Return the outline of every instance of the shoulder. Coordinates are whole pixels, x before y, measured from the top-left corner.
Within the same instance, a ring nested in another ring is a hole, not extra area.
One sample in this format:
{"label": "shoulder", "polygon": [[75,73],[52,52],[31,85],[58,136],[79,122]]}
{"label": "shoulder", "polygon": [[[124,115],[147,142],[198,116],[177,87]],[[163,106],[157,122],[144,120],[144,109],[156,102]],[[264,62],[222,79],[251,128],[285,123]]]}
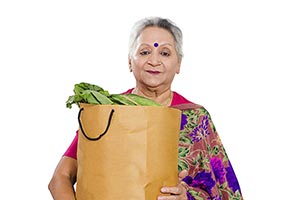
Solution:
{"label": "shoulder", "polygon": [[192,103],[192,102],[188,100],[180,94],[174,91],[173,90],[173,95],[172,104],[170,105],[175,105],[188,103]]}
{"label": "shoulder", "polygon": [[177,92],[173,92],[174,94],[172,102],[171,107],[176,108],[181,110],[185,113],[194,113],[194,115],[203,116],[207,116],[211,121],[211,117],[208,111],[205,107],[200,104],[195,103],[189,100],[188,100],[184,97],[178,93]]}
{"label": "shoulder", "polygon": [[173,99],[171,105],[171,107],[177,108],[181,110],[198,109],[204,109],[204,107],[202,105],[198,104],[195,103],[185,98],[185,97],[178,93],[174,91],[173,94]]}

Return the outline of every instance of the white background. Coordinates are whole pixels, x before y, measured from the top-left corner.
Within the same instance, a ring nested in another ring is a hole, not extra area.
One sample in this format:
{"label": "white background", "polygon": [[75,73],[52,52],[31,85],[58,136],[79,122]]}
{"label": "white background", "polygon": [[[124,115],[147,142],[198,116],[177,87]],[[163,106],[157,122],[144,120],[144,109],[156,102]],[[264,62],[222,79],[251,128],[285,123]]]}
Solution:
{"label": "white background", "polygon": [[122,92],[134,86],[134,77],[129,73],[127,61],[127,47],[130,28],[134,22],[143,17],[158,16],[170,18],[180,26],[184,35],[184,57],[181,73],[175,79],[173,89],[189,99],[206,107],[210,113],[223,142],[236,173],[245,199],[251,200],[292,199],[298,198],[299,178],[299,169],[296,164],[299,158],[298,143],[300,102],[299,91],[300,43],[300,8],[296,1],[268,1],[262,0],[240,1],[163,1],[159,0],[143,1],[75,1],[56,0],[48,1],[22,1],[6,0],[0,2],[0,64],[1,98],[0,179],[1,199],[51,199],[47,186],[58,161],[74,137],[77,126],[77,108],[69,109],[65,108],[65,101],[72,92],[75,83],[85,81],[99,85],[113,93]]}

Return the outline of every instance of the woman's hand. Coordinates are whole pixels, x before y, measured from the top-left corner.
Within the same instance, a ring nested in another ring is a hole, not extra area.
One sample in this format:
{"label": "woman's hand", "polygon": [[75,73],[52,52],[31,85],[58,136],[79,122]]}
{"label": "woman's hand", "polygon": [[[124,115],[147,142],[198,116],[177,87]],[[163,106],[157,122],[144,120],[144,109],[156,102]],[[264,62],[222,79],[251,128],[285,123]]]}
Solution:
{"label": "woman's hand", "polygon": [[159,195],[158,200],[188,200],[187,195],[186,196],[187,189],[186,184],[182,182],[182,179],[186,177],[188,174],[189,173],[185,170],[184,170],[179,173],[179,184],[175,187],[163,187],[161,188],[161,192],[164,194],[172,194],[169,196],[160,196]]}

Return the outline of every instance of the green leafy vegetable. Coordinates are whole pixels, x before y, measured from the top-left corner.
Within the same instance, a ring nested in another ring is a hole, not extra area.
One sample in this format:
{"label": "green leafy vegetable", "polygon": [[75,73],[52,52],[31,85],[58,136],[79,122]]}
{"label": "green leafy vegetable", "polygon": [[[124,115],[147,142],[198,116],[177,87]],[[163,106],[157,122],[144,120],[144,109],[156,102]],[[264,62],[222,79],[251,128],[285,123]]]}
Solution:
{"label": "green leafy vegetable", "polygon": [[66,102],[66,107],[68,108],[72,108],[72,105],[75,104],[79,107],[79,103],[99,104],[106,105],[136,105],[145,106],[161,106],[161,105],[150,99],[133,94],[109,94],[109,92],[101,87],[96,85],[84,82],[80,82],[82,83],[75,84],[73,91],[74,91],[74,95],[70,96],[69,97]]}

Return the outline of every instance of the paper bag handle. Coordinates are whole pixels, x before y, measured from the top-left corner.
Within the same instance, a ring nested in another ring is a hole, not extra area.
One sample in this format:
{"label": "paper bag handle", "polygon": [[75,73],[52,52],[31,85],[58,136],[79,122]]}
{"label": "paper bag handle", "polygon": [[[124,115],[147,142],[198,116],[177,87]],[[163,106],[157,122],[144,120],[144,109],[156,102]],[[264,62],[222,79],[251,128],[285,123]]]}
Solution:
{"label": "paper bag handle", "polygon": [[111,121],[114,111],[114,109],[111,110],[108,120],[108,124],[107,124],[106,128],[103,133],[102,133],[98,136],[94,138],[88,136],[83,129],[83,126],[81,120],[81,113],[84,109],[85,108],[81,108],[78,115],[78,120],[80,128],[84,136],[89,140],[96,141],[100,139],[100,138],[106,134],[110,126]]}

